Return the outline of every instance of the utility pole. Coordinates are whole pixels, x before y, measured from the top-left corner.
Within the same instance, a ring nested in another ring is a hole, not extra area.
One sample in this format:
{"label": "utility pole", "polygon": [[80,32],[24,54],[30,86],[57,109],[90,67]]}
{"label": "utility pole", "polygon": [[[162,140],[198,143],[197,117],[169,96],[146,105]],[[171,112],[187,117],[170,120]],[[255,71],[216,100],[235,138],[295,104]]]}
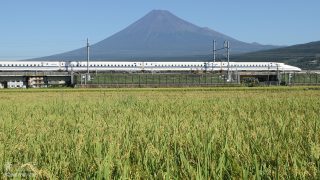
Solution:
{"label": "utility pole", "polygon": [[87,81],[90,81],[89,66],[89,58],[90,54],[89,53],[90,47],[88,37],[87,40],[87,73],[86,77]]}
{"label": "utility pole", "polygon": [[214,70],[214,66],[216,59],[216,42],[217,41],[213,40],[213,58],[212,69],[212,73]]}
{"label": "utility pole", "polygon": [[268,62],[268,86],[270,86],[270,64]]}
{"label": "utility pole", "polygon": [[280,83],[280,79],[279,66],[277,62],[276,66],[277,64],[277,82],[278,80],[277,84],[279,87]]}
{"label": "utility pole", "polygon": [[213,40],[213,62],[217,61],[216,60],[216,42],[217,41]]}
{"label": "utility pole", "polygon": [[226,47],[227,55],[227,63],[228,61],[227,68],[227,74],[228,80],[232,79],[228,76],[230,76],[230,42],[229,41],[225,41],[224,44],[225,49]]}

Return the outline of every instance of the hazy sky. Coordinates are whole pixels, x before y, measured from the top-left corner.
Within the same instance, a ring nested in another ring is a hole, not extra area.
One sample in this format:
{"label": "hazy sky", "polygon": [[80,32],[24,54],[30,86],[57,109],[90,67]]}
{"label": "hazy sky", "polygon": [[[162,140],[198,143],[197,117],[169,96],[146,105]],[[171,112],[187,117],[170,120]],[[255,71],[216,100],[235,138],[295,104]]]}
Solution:
{"label": "hazy sky", "polygon": [[258,42],[262,44],[285,45],[290,45],[320,40],[320,0],[231,0],[227,1],[219,0],[147,0],[54,0],[1,0],[0,5],[0,59],[20,59],[44,56],[67,51],[84,46],[87,36],[91,43],[95,43],[106,38],[123,29],[149,12],[154,9],[168,10],[177,16],[192,23],[202,27],[208,27],[242,41],[249,42]]}

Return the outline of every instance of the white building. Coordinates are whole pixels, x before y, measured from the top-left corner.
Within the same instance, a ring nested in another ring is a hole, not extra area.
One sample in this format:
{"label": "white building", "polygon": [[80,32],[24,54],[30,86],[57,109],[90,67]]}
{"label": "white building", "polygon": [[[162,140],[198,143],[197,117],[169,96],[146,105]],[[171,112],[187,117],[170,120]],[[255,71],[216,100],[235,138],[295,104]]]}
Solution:
{"label": "white building", "polygon": [[26,88],[26,86],[22,80],[16,80],[12,81],[8,81],[7,83],[7,87],[10,88]]}

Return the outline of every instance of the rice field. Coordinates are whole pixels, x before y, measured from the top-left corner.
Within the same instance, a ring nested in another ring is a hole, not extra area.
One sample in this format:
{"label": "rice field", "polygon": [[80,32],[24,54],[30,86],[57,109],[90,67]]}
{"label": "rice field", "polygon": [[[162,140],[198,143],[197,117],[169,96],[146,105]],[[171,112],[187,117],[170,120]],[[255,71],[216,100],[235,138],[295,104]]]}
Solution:
{"label": "rice field", "polygon": [[124,89],[76,89],[0,90],[0,179],[18,178],[51,179],[196,179],[314,179],[320,179],[320,87],[295,87],[245,88],[236,88]]}

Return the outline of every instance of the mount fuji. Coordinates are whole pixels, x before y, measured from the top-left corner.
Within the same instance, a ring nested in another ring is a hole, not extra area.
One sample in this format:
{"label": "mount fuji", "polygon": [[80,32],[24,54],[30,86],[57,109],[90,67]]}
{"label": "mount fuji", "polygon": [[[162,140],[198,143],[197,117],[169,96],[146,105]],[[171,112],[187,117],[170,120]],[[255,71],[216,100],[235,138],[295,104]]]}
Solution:
{"label": "mount fuji", "polygon": [[[178,17],[166,10],[153,10],[143,17],[119,32],[95,44],[90,47],[90,60],[119,60],[154,59],[169,59],[186,58],[190,59],[197,57],[209,57],[212,52],[212,46],[213,40],[217,40],[217,44],[222,45],[225,40],[229,41],[231,45],[231,53],[244,53],[277,48],[277,46],[263,45],[256,43],[246,43],[233,38],[211,29],[197,26]],[[44,60],[86,60],[86,48],[84,47],[72,51],[36,59]]]}

